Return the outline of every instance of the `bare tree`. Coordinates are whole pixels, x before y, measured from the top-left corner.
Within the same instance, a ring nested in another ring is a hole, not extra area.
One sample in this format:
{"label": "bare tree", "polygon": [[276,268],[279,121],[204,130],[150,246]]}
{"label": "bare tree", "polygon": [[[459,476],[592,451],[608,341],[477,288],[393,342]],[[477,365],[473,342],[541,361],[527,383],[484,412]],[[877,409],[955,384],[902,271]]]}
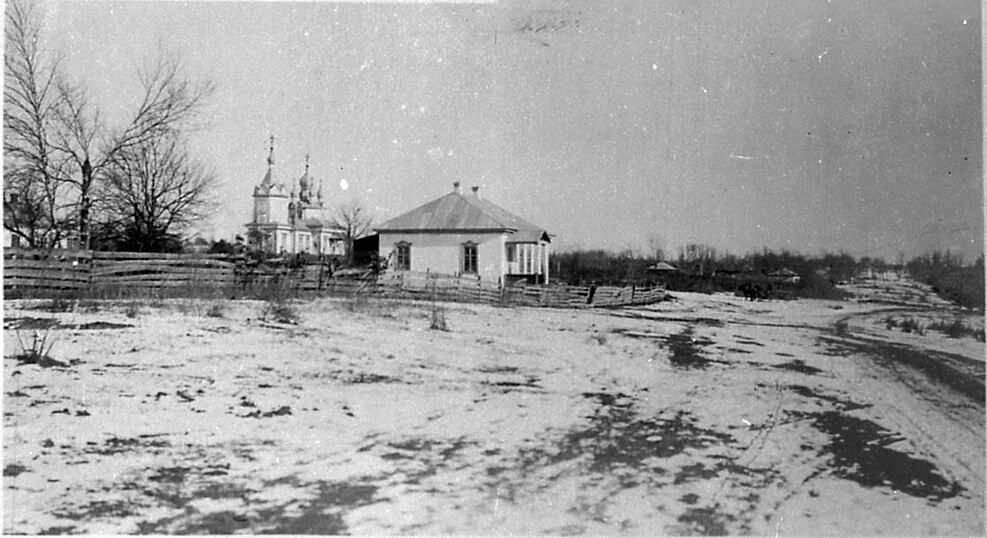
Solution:
{"label": "bare tree", "polygon": [[52,142],[64,104],[58,91],[60,56],[47,59],[44,51],[41,19],[29,3],[7,2],[5,20],[3,144],[4,150],[4,227],[16,237],[22,238],[31,247],[42,248],[58,244],[65,230],[66,218],[63,198],[66,161]]}
{"label": "bare tree", "polygon": [[[59,73],[60,56],[46,63],[43,48],[42,21],[28,1],[12,0],[7,3],[5,35],[4,169],[11,182],[4,184],[8,189],[21,187],[15,200],[5,199],[5,210],[15,202],[22,207],[17,211],[5,211],[5,227],[29,241],[38,234],[31,227],[55,231],[43,235],[48,243],[57,242],[64,230],[63,225],[69,215],[74,218],[82,245],[88,246],[93,206],[93,192],[97,182],[131,150],[190,128],[199,111],[216,87],[211,81],[195,81],[186,75],[180,57],[163,52],[137,72],[141,88],[136,108],[123,128],[110,128],[102,122],[99,109],[92,101],[84,85],[71,83]],[[41,207],[46,221],[36,220]],[[14,182],[29,183],[29,189]]]}
{"label": "bare tree", "polygon": [[333,223],[344,231],[345,236],[346,254],[347,257],[352,263],[354,254],[353,249],[354,240],[366,234],[371,228],[373,221],[373,215],[366,212],[360,203],[354,200],[342,203],[338,206],[333,220]]}
{"label": "bare tree", "polygon": [[216,175],[188,153],[181,141],[179,133],[173,132],[145,140],[142,144],[127,147],[119,151],[105,173],[105,180],[98,186],[99,201],[95,207],[100,218],[98,223],[103,232],[115,235],[115,239],[128,250],[145,251],[163,251],[177,241],[177,232],[183,231],[211,207],[210,195],[216,183]]}
{"label": "bare tree", "polygon": [[717,257],[716,249],[710,245],[695,243],[691,243],[681,247],[678,260],[680,268],[692,266],[698,275],[706,275],[708,269],[712,269],[713,265]]}
{"label": "bare tree", "polygon": [[211,81],[194,82],[184,75],[181,62],[177,57],[162,54],[147,67],[137,70],[142,89],[139,105],[127,127],[113,131],[102,125],[98,108],[92,105],[85,87],[61,81],[58,85],[59,93],[64,103],[60,110],[57,146],[74,164],[75,173],[70,181],[77,187],[79,195],[77,210],[79,235],[84,245],[88,245],[93,204],[92,197],[95,180],[112,168],[133,157],[130,151],[139,148],[138,153],[146,151],[147,146],[157,144],[160,138],[171,137],[189,127],[205,101],[216,89]]}
{"label": "bare tree", "polygon": [[665,242],[663,238],[660,234],[652,232],[648,234],[646,240],[648,252],[651,256],[653,262],[657,263],[658,262],[664,261],[665,253],[664,249],[665,247]]}

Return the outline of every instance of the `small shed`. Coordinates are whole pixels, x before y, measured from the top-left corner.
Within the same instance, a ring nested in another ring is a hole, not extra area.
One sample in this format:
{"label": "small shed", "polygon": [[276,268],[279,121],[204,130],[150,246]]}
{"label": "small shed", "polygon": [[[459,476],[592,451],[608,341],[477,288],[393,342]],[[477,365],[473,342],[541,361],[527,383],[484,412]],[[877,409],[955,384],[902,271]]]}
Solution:
{"label": "small shed", "polygon": [[659,262],[649,266],[645,269],[648,271],[660,273],[678,272],[678,269],[672,265],[665,262]]}
{"label": "small shed", "polygon": [[784,268],[768,273],[767,277],[769,281],[786,284],[796,284],[800,282],[801,278],[799,274],[787,268]]}

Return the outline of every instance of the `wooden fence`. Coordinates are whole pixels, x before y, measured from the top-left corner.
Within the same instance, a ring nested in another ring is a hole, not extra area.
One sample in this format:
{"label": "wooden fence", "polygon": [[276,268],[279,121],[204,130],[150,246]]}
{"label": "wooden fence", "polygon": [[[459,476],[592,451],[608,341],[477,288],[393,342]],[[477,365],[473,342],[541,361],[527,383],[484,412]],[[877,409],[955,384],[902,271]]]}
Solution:
{"label": "wooden fence", "polygon": [[411,272],[395,272],[378,275],[333,276],[328,265],[315,264],[292,266],[274,261],[264,263],[227,255],[191,254],[158,254],[56,250],[46,253],[5,248],[3,280],[5,296],[35,297],[67,292],[95,296],[142,291],[191,295],[206,290],[229,295],[248,294],[260,287],[276,284],[300,292],[315,292],[328,295],[371,295],[400,298],[532,306],[569,307],[611,307],[659,302],[667,296],[663,288],[617,287],[581,287],[558,285],[516,285],[502,286],[473,277]]}

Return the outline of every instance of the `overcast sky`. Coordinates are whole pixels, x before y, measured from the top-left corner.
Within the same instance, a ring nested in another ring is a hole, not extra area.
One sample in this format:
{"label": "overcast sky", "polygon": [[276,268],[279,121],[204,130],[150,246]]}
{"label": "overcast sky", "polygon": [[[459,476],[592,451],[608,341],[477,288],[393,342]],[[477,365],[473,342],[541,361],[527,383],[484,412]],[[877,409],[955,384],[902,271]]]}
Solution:
{"label": "overcast sky", "polygon": [[221,180],[218,209],[202,234],[208,238],[232,238],[251,217],[251,189],[264,177],[269,134],[276,136],[276,174],[290,182],[302,174],[306,152],[332,203],[357,197],[383,221],[449,191],[453,181],[480,185],[483,196],[555,233],[556,248],[644,248],[649,234],[660,234],[670,251],[687,242],[703,242],[738,255],[764,246],[813,253],[829,250],[892,258],[948,248],[973,258],[983,250],[981,7],[978,1],[722,1],[703,3],[647,0],[639,2],[506,2],[480,5],[299,2],[46,2],[44,10],[54,46],[67,52],[66,66],[89,84],[111,122],[134,108],[134,65],[161,47],[182,51],[194,76],[213,78],[220,86],[207,111],[208,127],[194,135],[195,151],[214,166]]}

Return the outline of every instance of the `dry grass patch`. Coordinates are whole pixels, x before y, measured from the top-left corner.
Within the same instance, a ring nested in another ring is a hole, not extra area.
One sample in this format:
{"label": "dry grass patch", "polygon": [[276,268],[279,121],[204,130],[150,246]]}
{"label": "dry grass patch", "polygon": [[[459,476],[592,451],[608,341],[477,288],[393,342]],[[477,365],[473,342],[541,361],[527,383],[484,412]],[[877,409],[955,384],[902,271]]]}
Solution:
{"label": "dry grass patch", "polygon": [[13,358],[23,364],[34,364],[45,367],[59,366],[60,367],[67,365],[50,357],[51,351],[57,340],[49,328],[42,330],[34,330],[29,338],[25,338],[21,331],[16,331],[16,335],[19,351]]}

